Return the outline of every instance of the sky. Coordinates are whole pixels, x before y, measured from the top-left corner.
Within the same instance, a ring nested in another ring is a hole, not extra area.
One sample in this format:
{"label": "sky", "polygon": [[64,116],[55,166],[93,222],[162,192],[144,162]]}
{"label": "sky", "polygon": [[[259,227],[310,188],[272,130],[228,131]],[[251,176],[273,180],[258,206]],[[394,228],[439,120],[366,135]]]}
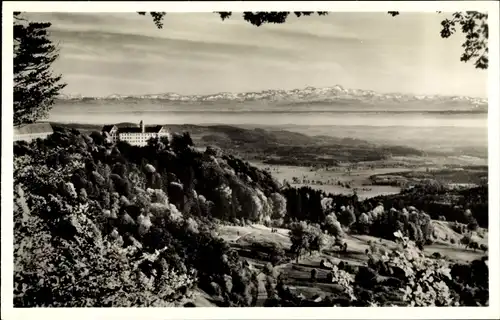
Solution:
{"label": "sky", "polygon": [[208,94],[222,92],[240,92],[340,85],[349,88],[416,94],[462,95],[487,98],[487,71],[475,69],[473,64],[460,62],[464,37],[461,32],[445,40],[440,37],[440,22],[448,15],[433,13],[402,13],[395,18],[385,13],[331,13],[326,16],[291,18],[283,25],[274,24],[257,27],[245,22],[238,13],[224,22],[214,13],[169,13],[165,18],[163,29],[157,29],[151,18],[133,13],[28,13],[29,20],[51,22],[50,38],[60,46],[60,56],[54,66],[54,72],[62,74],[67,85],[62,93],[89,96],[107,96],[113,94],[148,94],[174,92],[181,94]]}

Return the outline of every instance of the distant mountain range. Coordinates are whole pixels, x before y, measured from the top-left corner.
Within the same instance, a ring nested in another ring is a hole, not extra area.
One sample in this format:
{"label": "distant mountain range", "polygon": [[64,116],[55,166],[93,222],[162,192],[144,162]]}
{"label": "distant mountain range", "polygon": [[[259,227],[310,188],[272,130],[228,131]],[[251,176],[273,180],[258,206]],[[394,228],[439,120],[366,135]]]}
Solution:
{"label": "distant mountain range", "polygon": [[367,104],[377,104],[384,103],[388,104],[409,103],[425,103],[440,104],[465,105],[469,106],[473,109],[477,108],[482,109],[487,107],[487,99],[462,96],[418,95],[392,93],[380,93],[369,90],[355,89],[347,89],[337,84],[336,86],[320,88],[312,87],[307,87],[302,89],[280,90],[268,90],[257,92],[231,93],[226,92],[207,95],[183,95],[175,93],[150,94],[140,95],[121,95],[117,94],[104,97],[87,97],[79,95],[63,95],[59,96],[59,100],[73,101],[98,100],[111,100],[115,101],[124,100],[159,100],[167,102],[190,103],[221,103],[270,102],[281,104],[327,103],[349,103],[353,102]]}

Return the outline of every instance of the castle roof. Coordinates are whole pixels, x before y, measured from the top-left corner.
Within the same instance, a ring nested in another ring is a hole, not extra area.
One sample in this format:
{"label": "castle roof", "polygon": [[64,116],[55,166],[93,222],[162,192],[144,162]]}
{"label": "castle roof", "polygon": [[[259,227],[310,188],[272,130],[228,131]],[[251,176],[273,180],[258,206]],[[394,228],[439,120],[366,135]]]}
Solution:
{"label": "castle roof", "polygon": [[[118,129],[118,133],[142,133],[142,129],[139,127],[123,127],[125,128],[120,128]],[[145,126],[144,130],[146,134],[147,133],[157,133],[161,130],[163,126],[159,125],[155,126]]]}
{"label": "castle roof", "polygon": [[48,123],[31,123],[33,124],[28,124],[15,127],[14,128],[14,134],[17,135],[35,134],[46,133],[50,134],[54,132],[53,131],[52,126]]}
{"label": "castle roof", "polygon": [[[142,131],[141,127],[124,127],[118,128],[118,126],[117,129],[118,133],[142,133]],[[160,125],[155,125],[157,126],[145,126],[144,128],[144,132],[147,133],[159,133],[159,131],[164,127]],[[104,125],[102,131],[109,132],[115,127],[116,127],[115,125]]]}

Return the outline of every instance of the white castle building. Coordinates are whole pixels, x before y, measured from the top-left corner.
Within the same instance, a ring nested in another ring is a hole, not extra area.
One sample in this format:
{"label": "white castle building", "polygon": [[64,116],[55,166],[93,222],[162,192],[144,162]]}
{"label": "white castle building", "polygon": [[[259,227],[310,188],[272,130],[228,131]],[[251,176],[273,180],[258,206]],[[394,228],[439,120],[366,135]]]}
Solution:
{"label": "white castle building", "polygon": [[171,140],[171,135],[169,131],[165,127],[160,125],[152,126],[145,126],[143,122],[144,121],[140,121],[139,127],[123,127],[119,128],[115,125],[105,125],[102,130],[102,132],[105,136],[108,135],[113,144],[119,141],[125,141],[132,145],[137,146],[146,146],[149,139],[153,138],[168,137],[169,140]]}

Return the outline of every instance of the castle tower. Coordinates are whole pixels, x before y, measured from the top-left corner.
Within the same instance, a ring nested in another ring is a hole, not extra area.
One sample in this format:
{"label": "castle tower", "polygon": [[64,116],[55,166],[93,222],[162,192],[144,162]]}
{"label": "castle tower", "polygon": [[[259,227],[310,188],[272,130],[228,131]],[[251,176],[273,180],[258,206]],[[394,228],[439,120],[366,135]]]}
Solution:
{"label": "castle tower", "polygon": [[145,133],[145,129],[143,121],[141,119],[140,124],[141,132],[144,133]]}

